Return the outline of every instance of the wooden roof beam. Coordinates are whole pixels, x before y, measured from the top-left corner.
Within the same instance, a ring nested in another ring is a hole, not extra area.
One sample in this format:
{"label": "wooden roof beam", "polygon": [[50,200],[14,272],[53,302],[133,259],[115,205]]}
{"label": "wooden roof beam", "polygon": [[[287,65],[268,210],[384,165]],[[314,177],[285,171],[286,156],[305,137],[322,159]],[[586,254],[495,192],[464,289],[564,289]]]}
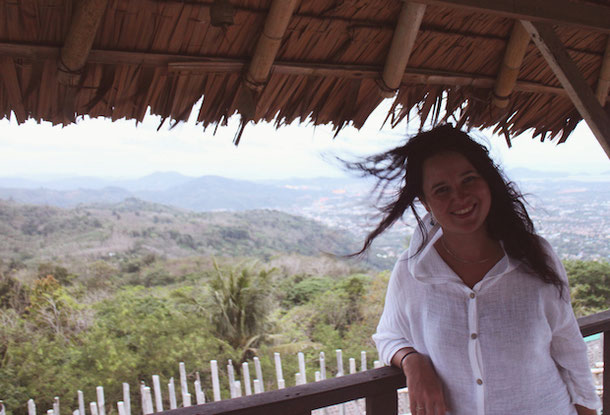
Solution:
{"label": "wooden roof beam", "polygon": [[81,0],[78,4],[60,54],[58,65],[59,72],[58,78],[62,84],[76,86],[80,79],[80,73],[86,62],[90,51],[92,47],[97,30],[107,6],[108,0]]}
{"label": "wooden roof beam", "polygon": [[492,103],[499,108],[506,108],[510,102],[509,98],[514,89],[517,82],[518,76],[530,39],[530,35],[519,21],[515,21],[507,47],[504,56],[501,68],[494,87],[494,91],[492,99]]}
{"label": "wooden roof beam", "polygon": [[491,1],[483,0],[417,0],[423,3],[430,5],[453,6],[457,8],[489,13],[511,18],[536,22],[543,22],[560,25],[571,25],[600,32],[610,33],[610,7],[596,5],[584,2],[574,2],[570,0],[495,0]]}
{"label": "wooden roof beam", "polygon": [[569,56],[563,45],[555,33],[551,25],[545,23],[522,21],[523,26],[530,34],[533,40],[571,99],[577,109],[588,125],[609,158],[610,158],[610,118],[600,104],[591,88]]}
{"label": "wooden roof beam", "polygon": [[380,95],[386,98],[393,97],[399,87],[410,57],[425,11],[426,5],[410,1],[404,1],[401,10],[388,54],[386,60],[383,72],[379,83]]}
{"label": "wooden roof beam", "polygon": [[607,43],[601,67],[600,72],[600,76],[598,82],[596,93],[597,98],[603,108],[606,103],[608,95],[610,91],[610,36],[608,36]]}
{"label": "wooden roof beam", "polygon": [[263,32],[259,38],[244,81],[249,88],[255,90],[261,90],[267,81],[273,64],[290,20],[296,8],[298,0],[273,0],[269,12],[265,21]]}

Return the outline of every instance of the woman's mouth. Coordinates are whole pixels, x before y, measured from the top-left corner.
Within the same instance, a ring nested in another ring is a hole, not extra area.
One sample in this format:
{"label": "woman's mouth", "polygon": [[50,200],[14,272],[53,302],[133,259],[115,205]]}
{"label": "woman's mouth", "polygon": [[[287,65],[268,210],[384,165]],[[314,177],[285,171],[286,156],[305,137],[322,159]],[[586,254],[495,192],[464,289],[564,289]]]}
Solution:
{"label": "woman's mouth", "polygon": [[475,204],[465,208],[453,211],[452,214],[456,215],[461,216],[467,215],[473,211],[475,207]]}

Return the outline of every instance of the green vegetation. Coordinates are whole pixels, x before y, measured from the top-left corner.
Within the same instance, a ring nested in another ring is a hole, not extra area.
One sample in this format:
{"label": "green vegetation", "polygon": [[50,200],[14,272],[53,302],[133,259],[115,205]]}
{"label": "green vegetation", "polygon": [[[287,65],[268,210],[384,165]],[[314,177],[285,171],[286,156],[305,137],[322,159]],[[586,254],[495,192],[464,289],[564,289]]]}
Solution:
{"label": "green vegetation", "polygon": [[[177,375],[178,362],[185,361],[191,385],[199,371],[206,395],[211,396],[209,360],[218,359],[223,397],[229,397],[225,367],[230,358],[235,364],[260,356],[267,391],[275,384],[273,352],[281,352],[286,383],[292,386],[297,368],[296,352],[305,352],[309,380],[313,379],[319,353],[325,351],[331,372],[336,348],[342,348],[345,358],[356,357],[365,349],[371,362],[376,355],[371,337],[381,313],[390,272],[372,270],[312,251],[318,242],[332,247],[335,236],[325,243],[329,231],[311,225],[311,233],[304,233],[302,219],[275,212],[192,214],[132,200],[119,205],[64,211],[60,209],[23,207],[0,201],[0,226],[8,232],[0,247],[4,259],[0,263],[0,394],[9,415],[26,415],[26,401],[34,397],[40,413],[51,407],[54,396],[61,396],[62,413],[77,407],[77,390],[83,390],[86,402],[95,401],[95,386],[104,386],[108,411],[116,413],[115,402],[122,400],[121,382],[132,385],[132,410],[139,411],[136,386],[142,381],[150,385],[153,373],[159,375],[163,385]],[[567,261],[565,265],[571,280],[573,305],[580,316],[610,308],[610,263]],[[306,248],[299,254],[295,247],[302,243]],[[244,227],[251,219],[253,227]]]}

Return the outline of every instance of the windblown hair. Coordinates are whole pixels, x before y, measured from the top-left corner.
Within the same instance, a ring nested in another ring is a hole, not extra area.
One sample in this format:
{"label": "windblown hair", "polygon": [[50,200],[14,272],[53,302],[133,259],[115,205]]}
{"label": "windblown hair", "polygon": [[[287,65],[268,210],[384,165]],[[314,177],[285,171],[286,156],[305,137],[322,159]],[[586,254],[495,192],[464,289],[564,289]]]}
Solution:
{"label": "windblown hair", "polygon": [[[549,284],[557,286],[560,291],[564,285],[560,277],[551,265],[551,260],[546,254],[539,237],[535,234],[534,225],[525,208],[523,196],[514,184],[506,179],[499,168],[490,158],[487,148],[474,140],[466,133],[449,125],[442,125],[412,137],[403,145],[383,153],[371,156],[359,162],[346,162],[347,169],[358,171],[364,176],[372,176],[377,180],[373,193],[377,192],[380,212],[382,219],[374,230],[368,234],[361,250],[353,255],[363,254],[370,246],[374,239],[401,218],[407,209],[411,208],[423,236],[422,244],[418,248],[415,255],[419,254],[427,242],[427,233],[415,205],[416,199],[423,200],[423,165],[426,160],[435,155],[450,152],[459,153],[471,163],[489,186],[491,195],[491,207],[486,221],[488,233],[493,239],[503,242],[504,248],[508,255],[525,263],[531,269],[532,274]],[[393,192],[387,193],[393,187],[397,189]]]}

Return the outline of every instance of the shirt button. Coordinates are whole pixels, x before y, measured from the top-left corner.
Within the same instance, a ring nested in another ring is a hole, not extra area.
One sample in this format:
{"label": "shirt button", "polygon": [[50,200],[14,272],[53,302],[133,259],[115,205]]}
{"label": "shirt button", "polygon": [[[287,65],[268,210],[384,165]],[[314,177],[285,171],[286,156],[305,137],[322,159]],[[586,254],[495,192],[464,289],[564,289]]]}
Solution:
{"label": "shirt button", "polygon": [[473,340],[477,338],[478,337],[476,333],[472,333],[471,335],[471,339],[473,339]]}
{"label": "shirt button", "polygon": [[475,293],[470,293],[470,298],[473,299],[475,298]]}
{"label": "shirt button", "polygon": [[482,385],[483,383],[482,379],[477,379],[476,383],[479,385]]}

